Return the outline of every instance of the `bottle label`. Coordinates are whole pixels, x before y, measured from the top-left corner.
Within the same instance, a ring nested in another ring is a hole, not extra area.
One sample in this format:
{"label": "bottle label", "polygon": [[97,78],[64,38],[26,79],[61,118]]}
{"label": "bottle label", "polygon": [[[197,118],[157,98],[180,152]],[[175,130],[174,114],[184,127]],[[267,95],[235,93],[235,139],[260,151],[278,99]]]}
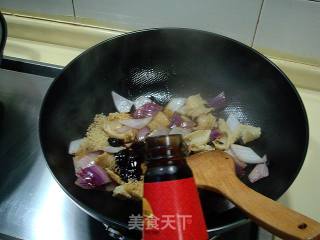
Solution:
{"label": "bottle label", "polygon": [[143,207],[144,223],[143,240],[149,240],[207,240],[208,236],[206,231],[206,227],[202,211],[199,197],[195,183],[193,178],[186,178],[184,179],[167,181],[148,183],[144,183],[144,194]]}

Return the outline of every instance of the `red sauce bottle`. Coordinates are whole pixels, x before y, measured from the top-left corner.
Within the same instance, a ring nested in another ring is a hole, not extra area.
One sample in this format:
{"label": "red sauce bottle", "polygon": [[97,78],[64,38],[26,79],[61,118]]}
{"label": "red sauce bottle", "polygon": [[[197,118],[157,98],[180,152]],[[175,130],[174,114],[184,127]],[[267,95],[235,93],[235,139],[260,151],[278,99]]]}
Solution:
{"label": "red sauce bottle", "polygon": [[208,239],[206,228],[199,197],[192,172],[185,160],[186,147],[180,135],[168,135],[170,136],[151,137],[146,139],[147,165],[147,170],[144,176],[144,199],[143,203],[144,217],[144,223],[143,240],[204,240]]}

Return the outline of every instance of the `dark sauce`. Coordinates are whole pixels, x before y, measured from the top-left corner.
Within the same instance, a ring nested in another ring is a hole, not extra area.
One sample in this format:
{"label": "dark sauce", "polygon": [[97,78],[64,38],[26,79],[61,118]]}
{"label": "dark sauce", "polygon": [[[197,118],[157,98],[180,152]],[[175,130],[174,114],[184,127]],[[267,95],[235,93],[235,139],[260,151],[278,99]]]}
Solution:
{"label": "dark sauce", "polygon": [[113,138],[108,138],[108,144],[109,142],[110,146],[115,147],[119,147],[124,145],[124,141],[123,139]]}
{"label": "dark sauce", "polygon": [[114,154],[116,160],[117,168],[118,173],[123,181],[127,182],[130,180],[137,180],[137,181],[141,180],[142,171],[141,166],[141,164],[144,160],[144,144],[142,143],[137,142],[132,144],[131,147],[120,151],[118,153]]}

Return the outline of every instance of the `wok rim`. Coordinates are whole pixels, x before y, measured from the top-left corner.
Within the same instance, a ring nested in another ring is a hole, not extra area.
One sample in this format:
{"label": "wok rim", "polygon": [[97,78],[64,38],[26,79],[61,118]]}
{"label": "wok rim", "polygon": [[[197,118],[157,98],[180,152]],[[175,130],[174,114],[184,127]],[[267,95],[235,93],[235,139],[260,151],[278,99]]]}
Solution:
{"label": "wok rim", "polygon": [[5,19],[1,11],[0,12],[0,26],[2,30],[2,33],[0,37],[0,53],[1,59],[3,58],[3,54],[5,46],[7,39],[7,24]]}
{"label": "wok rim", "polygon": [[[138,34],[142,34],[146,32],[174,30],[183,31],[197,32],[202,34],[206,34],[232,42],[259,56],[265,61],[270,64],[283,76],[283,80],[293,92],[297,99],[298,104],[302,112],[304,123],[305,121],[305,144],[302,155],[302,159],[287,185],[288,185],[281,194],[272,200],[278,200],[290,187],[298,175],[304,163],[309,145],[309,124],[306,110],[302,100],[296,88],[285,73],[273,62],[255,49],[239,41],[220,34],[198,29],[173,27],[167,27],[163,28],[159,27],[160,28],[150,28],[133,31],[125,33],[112,37],[90,47],[83,52],[66,65],[56,78],[51,83],[42,101],[39,116],[39,121],[38,128],[41,148],[47,167],[49,168],[52,175],[69,198],[82,210],[95,219],[103,223],[110,224],[116,227],[120,227],[128,231],[129,230],[128,225],[122,223],[114,220],[96,211],[87,205],[75,198],[59,181],[54,174],[52,169],[47,160],[47,155],[44,150],[45,148],[42,123],[44,107],[50,96],[53,87],[63,74],[68,69],[83,56],[95,48],[122,37]],[[245,219],[249,217],[240,210],[243,214],[243,218],[229,224],[222,225],[214,228],[207,229],[207,233],[218,232],[223,232],[246,223]],[[240,209],[237,206],[236,209]]]}

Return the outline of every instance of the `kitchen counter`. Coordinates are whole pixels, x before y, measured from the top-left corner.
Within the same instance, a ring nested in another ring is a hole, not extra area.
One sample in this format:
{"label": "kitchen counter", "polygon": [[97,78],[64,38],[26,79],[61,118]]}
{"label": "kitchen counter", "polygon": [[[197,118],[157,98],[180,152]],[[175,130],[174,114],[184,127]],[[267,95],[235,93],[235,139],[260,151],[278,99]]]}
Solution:
{"label": "kitchen counter", "polygon": [[32,239],[37,240],[50,239],[61,240],[59,239],[78,240],[102,239],[100,236],[106,236],[103,239],[107,240],[106,231],[103,225],[78,208],[70,198],[63,191],[53,177],[43,158],[38,137],[38,118],[42,99],[53,79],[46,77],[0,69],[0,103],[3,108],[0,127],[0,157],[2,164],[0,171],[0,239],[14,240],[23,239]]}
{"label": "kitchen counter", "polygon": [[[320,92],[301,88],[297,88],[302,99],[306,109],[309,122],[309,145],[306,158],[303,166],[298,176],[287,192],[281,197],[280,201],[291,208],[296,210],[317,220],[320,221],[320,192],[317,184],[320,182],[320,176],[319,172],[320,168],[320,130],[319,126],[320,118]],[[290,121],[290,116],[288,116],[288,121]]]}

